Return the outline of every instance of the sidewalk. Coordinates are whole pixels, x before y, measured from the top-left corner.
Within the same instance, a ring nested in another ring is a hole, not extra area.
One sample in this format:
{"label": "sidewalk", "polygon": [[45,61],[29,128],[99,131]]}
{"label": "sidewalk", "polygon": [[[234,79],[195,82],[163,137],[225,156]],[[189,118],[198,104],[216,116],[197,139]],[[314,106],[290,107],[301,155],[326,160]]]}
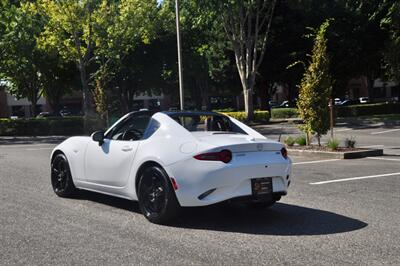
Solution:
{"label": "sidewalk", "polygon": [[[367,116],[359,117],[341,117],[335,118],[335,126],[340,125],[345,125],[364,126],[373,124],[377,125],[392,126],[400,126],[400,119],[396,119],[396,117],[391,117],[389,114],[387,118],[383,114],[381,117],[377,116],[365,117]],[[268,123],[260,125],[281,124],[302,124],[302,118],[273,119],[272,117]]]}

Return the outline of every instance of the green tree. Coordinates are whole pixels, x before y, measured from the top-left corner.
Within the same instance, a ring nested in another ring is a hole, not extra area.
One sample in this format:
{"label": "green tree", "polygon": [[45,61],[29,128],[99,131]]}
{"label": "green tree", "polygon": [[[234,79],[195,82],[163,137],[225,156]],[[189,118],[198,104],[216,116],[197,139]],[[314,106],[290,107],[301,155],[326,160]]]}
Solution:
{"label": "green tree", "polygon": [[32,115],[37,114],[36,103],[41,95],[45,96],[54,111],[58,111],[61,97],[71,88],[74,73],[74,67],[69,65],[59,57],[57,53],[44,51],[38,47],[37,39],[43,30],[46,23],[46,18],[39,13],[35,4],[28,1],[22,1],[16,4],[6,1],[2,3],[3,6],[0,25],[2,29],[3,34],[0,40],[1,61],[0,68],[0,78],[8,81],[9,86],[8,91],[18,98],[27,98],[32,104]]}
{"label": "green tree", "polygon": [[205,1],[205,6],[214,11],[219,19],[218,22],[222,25],[230,44],[230,48],[234,51],[235,60],[241,83],[244,97],[245,109],[248,120],[253,120],[254,116],[253,97],[256,75],[264,57],[276,3],[276,0],[242,0],[238,1]]}
{"label": "green tree", "polygon": [[[158,10],[156,1],[125,0],[113,2],[103,0],[98,11],[94,15],[93,37],[95,44],[94,52],[98,69],[94,74],[95,84],[95,101],[99,112],[99,106],[107,107],[107,96],[114,91],[122,96],[120,104],[123,113],[130,111],[132,107],[134,95],[138,93],[141,89],[134,82],[141,79],[137,72],[132,72],[132,67],[144,67],[134,60],[135,50],[149,44],[151,40],[155,38],[155,34],[158,24],[161,22],[157,16]],[[125,64],[129,59],[131,66]]]}
{"label": "green tree", "polygon": [[331,83],[331,77],[329,71],[329,58],[327,52],[327,43],[326,34],[329,24],[329,20],[328,20],[322,24],[316,33],[313,50],[311,57],[311,61],[307,69],[301,82],[298,104],[299,114],[305,124],[300,128],[307,134],[307,144],[310,144],[310,135],[315,133],[317,137],[319,146],[321,136],[327,133],[329,126],[329,117],[328,104],[332,86]]}
{"label": "green tree", "polygon": [[[80,73],[80,78],[83,95],[83,109],[86,120],[94,115],[94,111],[92,107],[92,99],[89,88],[89,79],[90,75],[88,73],[90,64],[93,62],[94,55],[93,50],[95,44],[93,39],[94,15],[98,10],[101,3],[101,0],[79,0],[63,1],[39,0],[39,7],[48,20],[44,30],[41,34],[39,41],[42,48],[48,51],[57,50],[62,57],[67,60],[71,60],[76,63]],[[87,122],[85,126],[87,129]]]}
{"label": "green tree", "polygon": [[[386,45],[385,56],[385,61],[386,65],[387,73],[389,77],[394,79],[398,82],[400,82],[400,2],[396,1],[392,1],[386,0],[385,2],[388,6],[388,11],[383,19],[382,18],[381,24],[383,28],[389,30],[390,38]],[[400,90],[398,95],[400,98]]]}
{"label": "green tree", "polygon": [[6,1],[2,3],[3,7],[2,12],[2,29],[3,33],[0,42],[1,59],[0,70],[0,78],[7,81],[9,92],[18,98],[22,98],[26,97],[32,104],[31,110],[34,116],[37,112],[36,105],[40,95],[40,81],[41,75],[39,69],[40,62],[43,60],[44,55],[35,48],[36,44],[35,40],[35,36],[40,29],[40,22],[31,16],[25,16],[24,12],[25,8]]}
{"label": "green tree", "polygon": [[[234,60],[229,60],[233,53],[229,50],[229,42],[221,25],[218,20],[218,13],[213,10],[208,6],[196,0],[187,0],[180,3],[181,28],[184,72],[185,102],[186,107],[198,109],[205,107],[210,108],[209,96],[228,95],[237,95],[241,91],[239,82],[232,84],[232,79],[237,75],[234,66]],[[172,46],[173,59],[174,63],[171,70],[176,76],[176,40],[175,17],[175,0],[167,0],[162,2],[162,9],[165,25],[165,31],[168,35],[168,41],[173,40],[168,46]]]}
{"label": "green tree", "polygon": [[46,60],[43,60],[40,65],[41,74],[42,94],[45,97],[53,112],[57,113],[60,111],[61,107],[60,103],[63,96],[67,94],[80,89],[79,82],[79,73],[75,65],[71,62],[66,61],[55,51],[49,52],[49,50],[46,54]]}

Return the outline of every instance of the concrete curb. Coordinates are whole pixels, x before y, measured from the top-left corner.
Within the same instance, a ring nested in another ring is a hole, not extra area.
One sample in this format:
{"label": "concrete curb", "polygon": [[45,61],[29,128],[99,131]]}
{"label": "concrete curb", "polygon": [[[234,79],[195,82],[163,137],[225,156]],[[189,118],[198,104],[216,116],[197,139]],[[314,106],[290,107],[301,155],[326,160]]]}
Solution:
{"label": "concrete curb", "polygon": [[303,156],[311,158],[335,159],[352,159],[377,156],[382,156],[383,154],[383,149],[368,149],[356,151],[340,152],[320,151],[306,150],[290,149],[289,147],[288,151],[289,155],[299,156]]}

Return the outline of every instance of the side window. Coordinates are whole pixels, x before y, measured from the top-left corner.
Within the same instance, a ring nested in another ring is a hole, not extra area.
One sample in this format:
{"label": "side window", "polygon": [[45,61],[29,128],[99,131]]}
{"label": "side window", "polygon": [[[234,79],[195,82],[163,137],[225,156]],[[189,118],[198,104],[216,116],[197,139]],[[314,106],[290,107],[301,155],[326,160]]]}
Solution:
{"label": "side window", "polygon": [[157,120],[153,119],[151,119],[149,124],[145,131],[142,139],[146,139],[148,138],[155,133],[160,126],[160,124]]}
{"label": "side window", "polygon": [[136,114],[129,117],[118,125],[110,132],[107,134],[106,138],[114,140],[118,140],[133,141],[142,139],[144,135],[146,128],[148,127],[151,116],[147,114]]}

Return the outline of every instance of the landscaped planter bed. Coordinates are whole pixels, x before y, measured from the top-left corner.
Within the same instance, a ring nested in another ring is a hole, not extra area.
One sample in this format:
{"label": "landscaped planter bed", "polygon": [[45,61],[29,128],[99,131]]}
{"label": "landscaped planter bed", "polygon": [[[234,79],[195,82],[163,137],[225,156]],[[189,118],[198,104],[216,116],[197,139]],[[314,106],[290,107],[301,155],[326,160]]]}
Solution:
{"label": "landscaped planter bed", "polygon": [[373,156],[383,156],[383,149],[373,149],[351,148],[338,148],[337,150],[333,151],[326,147],[321,146],[293,146],[287,148],[289,155],[297,156],[301,156],[314,158],[339,159],[352,159],[368,157]]}

